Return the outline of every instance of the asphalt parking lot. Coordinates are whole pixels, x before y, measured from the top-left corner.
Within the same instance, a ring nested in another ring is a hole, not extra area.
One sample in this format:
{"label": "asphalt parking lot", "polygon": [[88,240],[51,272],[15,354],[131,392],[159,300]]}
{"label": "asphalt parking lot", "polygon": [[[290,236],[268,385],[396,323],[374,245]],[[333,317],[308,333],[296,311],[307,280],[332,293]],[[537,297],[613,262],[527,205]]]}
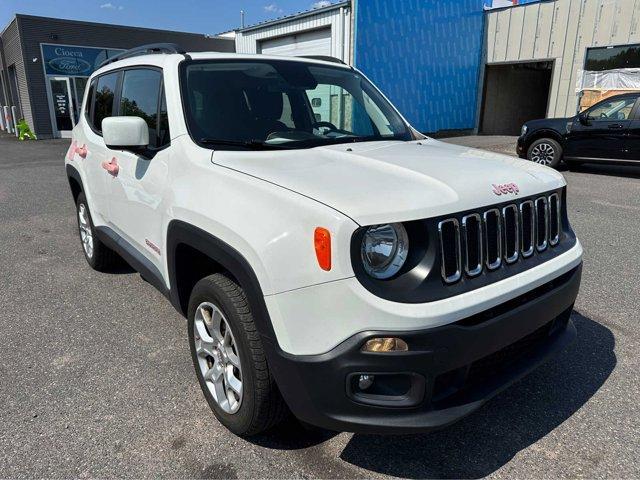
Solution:
{"label": "asphalt parking lot", "polygon": [[[570,217],[585,249],[583,283],[573,316],[579,339],[561,355],[488,403],[478,412],[446,430],[421,436],[387,437],[307,432],[293,423],[249,442],[231,435],[217,423],[198,387],[188,349],[186,323],[161,295],[128,268],[113,274],[94,273],[84,260],[77,236],[75,214],[62,164],[68,140],[22,143],[0,134],[0,478],[23,477],[359,478],[364,477],[446,478],[640,477],[640,438],[640,256],[638,252],[640,225],[640,168],[589,167],[563,172],[568,180]],[[453,141],[509,153],[513,138],[465,137]]]}

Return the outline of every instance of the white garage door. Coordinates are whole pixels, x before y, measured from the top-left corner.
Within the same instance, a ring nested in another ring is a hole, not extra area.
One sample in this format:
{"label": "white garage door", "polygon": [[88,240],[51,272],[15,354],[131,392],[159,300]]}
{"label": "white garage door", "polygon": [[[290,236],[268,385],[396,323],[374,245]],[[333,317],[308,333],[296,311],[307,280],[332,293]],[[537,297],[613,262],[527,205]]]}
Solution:
{"label": "white garage door", "polygon": [[308,55],[320,55],[331,56],[331,28],[325,29],[302,33],[266,40],[260,42],[260,50],[262,54],[275,55],[297,56]]}

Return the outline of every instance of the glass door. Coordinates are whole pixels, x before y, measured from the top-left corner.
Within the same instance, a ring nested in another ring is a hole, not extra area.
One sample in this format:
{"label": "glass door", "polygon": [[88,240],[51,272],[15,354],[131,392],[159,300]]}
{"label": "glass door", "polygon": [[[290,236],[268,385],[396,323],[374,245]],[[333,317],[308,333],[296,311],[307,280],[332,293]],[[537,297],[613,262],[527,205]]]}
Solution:
{"label": "glass door", "polygon": [[49,80],[51,92],[52,105],[54,114],[54,128],[58,136],[65,138],[69,138],[72,130],[75,124],[75,120],[73,115],[74,103],[72,96],[70,81],[69,77],[50,77]]}

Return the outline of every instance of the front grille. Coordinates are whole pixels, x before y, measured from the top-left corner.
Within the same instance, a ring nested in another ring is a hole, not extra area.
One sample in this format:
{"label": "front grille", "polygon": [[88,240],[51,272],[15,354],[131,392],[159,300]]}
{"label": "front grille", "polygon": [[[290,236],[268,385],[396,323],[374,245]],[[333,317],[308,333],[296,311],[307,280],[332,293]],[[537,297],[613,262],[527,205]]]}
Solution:
{"label": "front grille", "polygon": [[504,241],[505,259],[507,263],[514,263],[519,257],[519,220],[518,207],[514,203],[503,208],[502,212],[502,216],[504,236]]}
{"label": "front grille", "polygon": [[560,232],[560,220],[561,216],[559,195],[554,194],[550,196],[548,202],[549,222],[549,241],[551,246],[555,246],[559,242]]}
{"label": "front grille", "polygon": [[482,220],[479,214],[472,214],[463,217],[462,222],[465,257],[464,265],[466,274],[472,277],[481,273],[483,268],[483,235]]}
{"label": "front grille", "polygon": [[535,200],[536,230],[536,247],[538,251],[543,251],[547,248],[548,238],[548,211],[547,207],[548,205],[546,197],[542,197]]}
{"label": "front grille", "polygon": [[484,227],[486,250],[486,265],[489,270],[494,270],[500,267],[502,260],[502,231],[500,213],[497,209],[486,211],[483,216],[484,220]]}
{"label": "front grille", "polygon": [[454,217],[440,221],[438,225],[442,278],[448,285],[459,281],[463,275],[474,278],[486,270],[491,271],[516,263],[522,258],[530,258],[536,251],[541,252],[560,243],[561,231],[561,197],[556,193],[505,205],[501,209],[493,208],[482,211],[468,213],[460,218]]}
{"label": "front grille", "polygon": [[457,219],[448,219],[439,223],[438,227],[440,239],[440,246],[442,254],[442,260],[441,271],[443,279],[448,283],[453,283],[461,278],[461,256],[459,223]]}
{"label": "front grille", "polygon": [[535,215],[533,202],[529,200],[520,204],[521,244],[521,252],[523,257],[526,258],[530,257],[534,253],[535,247],[534,243],[535,225]]}

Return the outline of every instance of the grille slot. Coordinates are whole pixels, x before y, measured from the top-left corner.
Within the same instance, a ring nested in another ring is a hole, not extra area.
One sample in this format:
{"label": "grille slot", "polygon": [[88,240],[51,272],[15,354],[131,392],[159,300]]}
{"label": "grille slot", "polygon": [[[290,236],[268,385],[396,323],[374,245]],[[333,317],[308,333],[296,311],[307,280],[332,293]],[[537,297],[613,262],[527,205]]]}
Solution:
{"label": "grille slot", "polygon": [[549,229],[547,200],[544,196],[535,200],[536,231],[536,247],[538,251],[543,251],[547,248],[548,242],[548,231]]}
{"label": "grille slot", "polygon": [[467,275],[472,277],[481,274],[483,267],[483,251],[482,228],[482,220],[480,214],[471,214],[462,218],[462,233],[464,241],[465,257],[465,271]]}
{"label": "grille slot", "polygon": [[535,221],[534,206],[533,201],[529,200],[524,202],[520,205],[521,245],[521,250],[523,258],[527,258],[533,255],[535,248],[534,244],[535,230]]}
{"label": "grille slot", "polygon": [[559,242],[561,226],[561,219],[560,202],[558,194],[554,193],[548,197],[549,227],[549,244],[552,246],[556,246]]}
{"label": "grille slot", "polygon": [[509,205],[503,208],[502,213],[504,240],[504,256],[507,263],[514,263],[519,258],[519,220],[518,209],[516,205]]}
{"label": "grille slot", "polygon": [[494,270],[500,267],[502,260],[502,239],[501,216],[499,210],[493,209],[484,213],[484,227],[486,251],[486,265],[489,270]]}
{"label": "grille slot", "polygon": [[438,226],[442,259],[441,271],[443,279],[448,283],[453,283],[459,280],[461,276],[461,262],[460,231],[458,219],[447,219],[439,223]]}

